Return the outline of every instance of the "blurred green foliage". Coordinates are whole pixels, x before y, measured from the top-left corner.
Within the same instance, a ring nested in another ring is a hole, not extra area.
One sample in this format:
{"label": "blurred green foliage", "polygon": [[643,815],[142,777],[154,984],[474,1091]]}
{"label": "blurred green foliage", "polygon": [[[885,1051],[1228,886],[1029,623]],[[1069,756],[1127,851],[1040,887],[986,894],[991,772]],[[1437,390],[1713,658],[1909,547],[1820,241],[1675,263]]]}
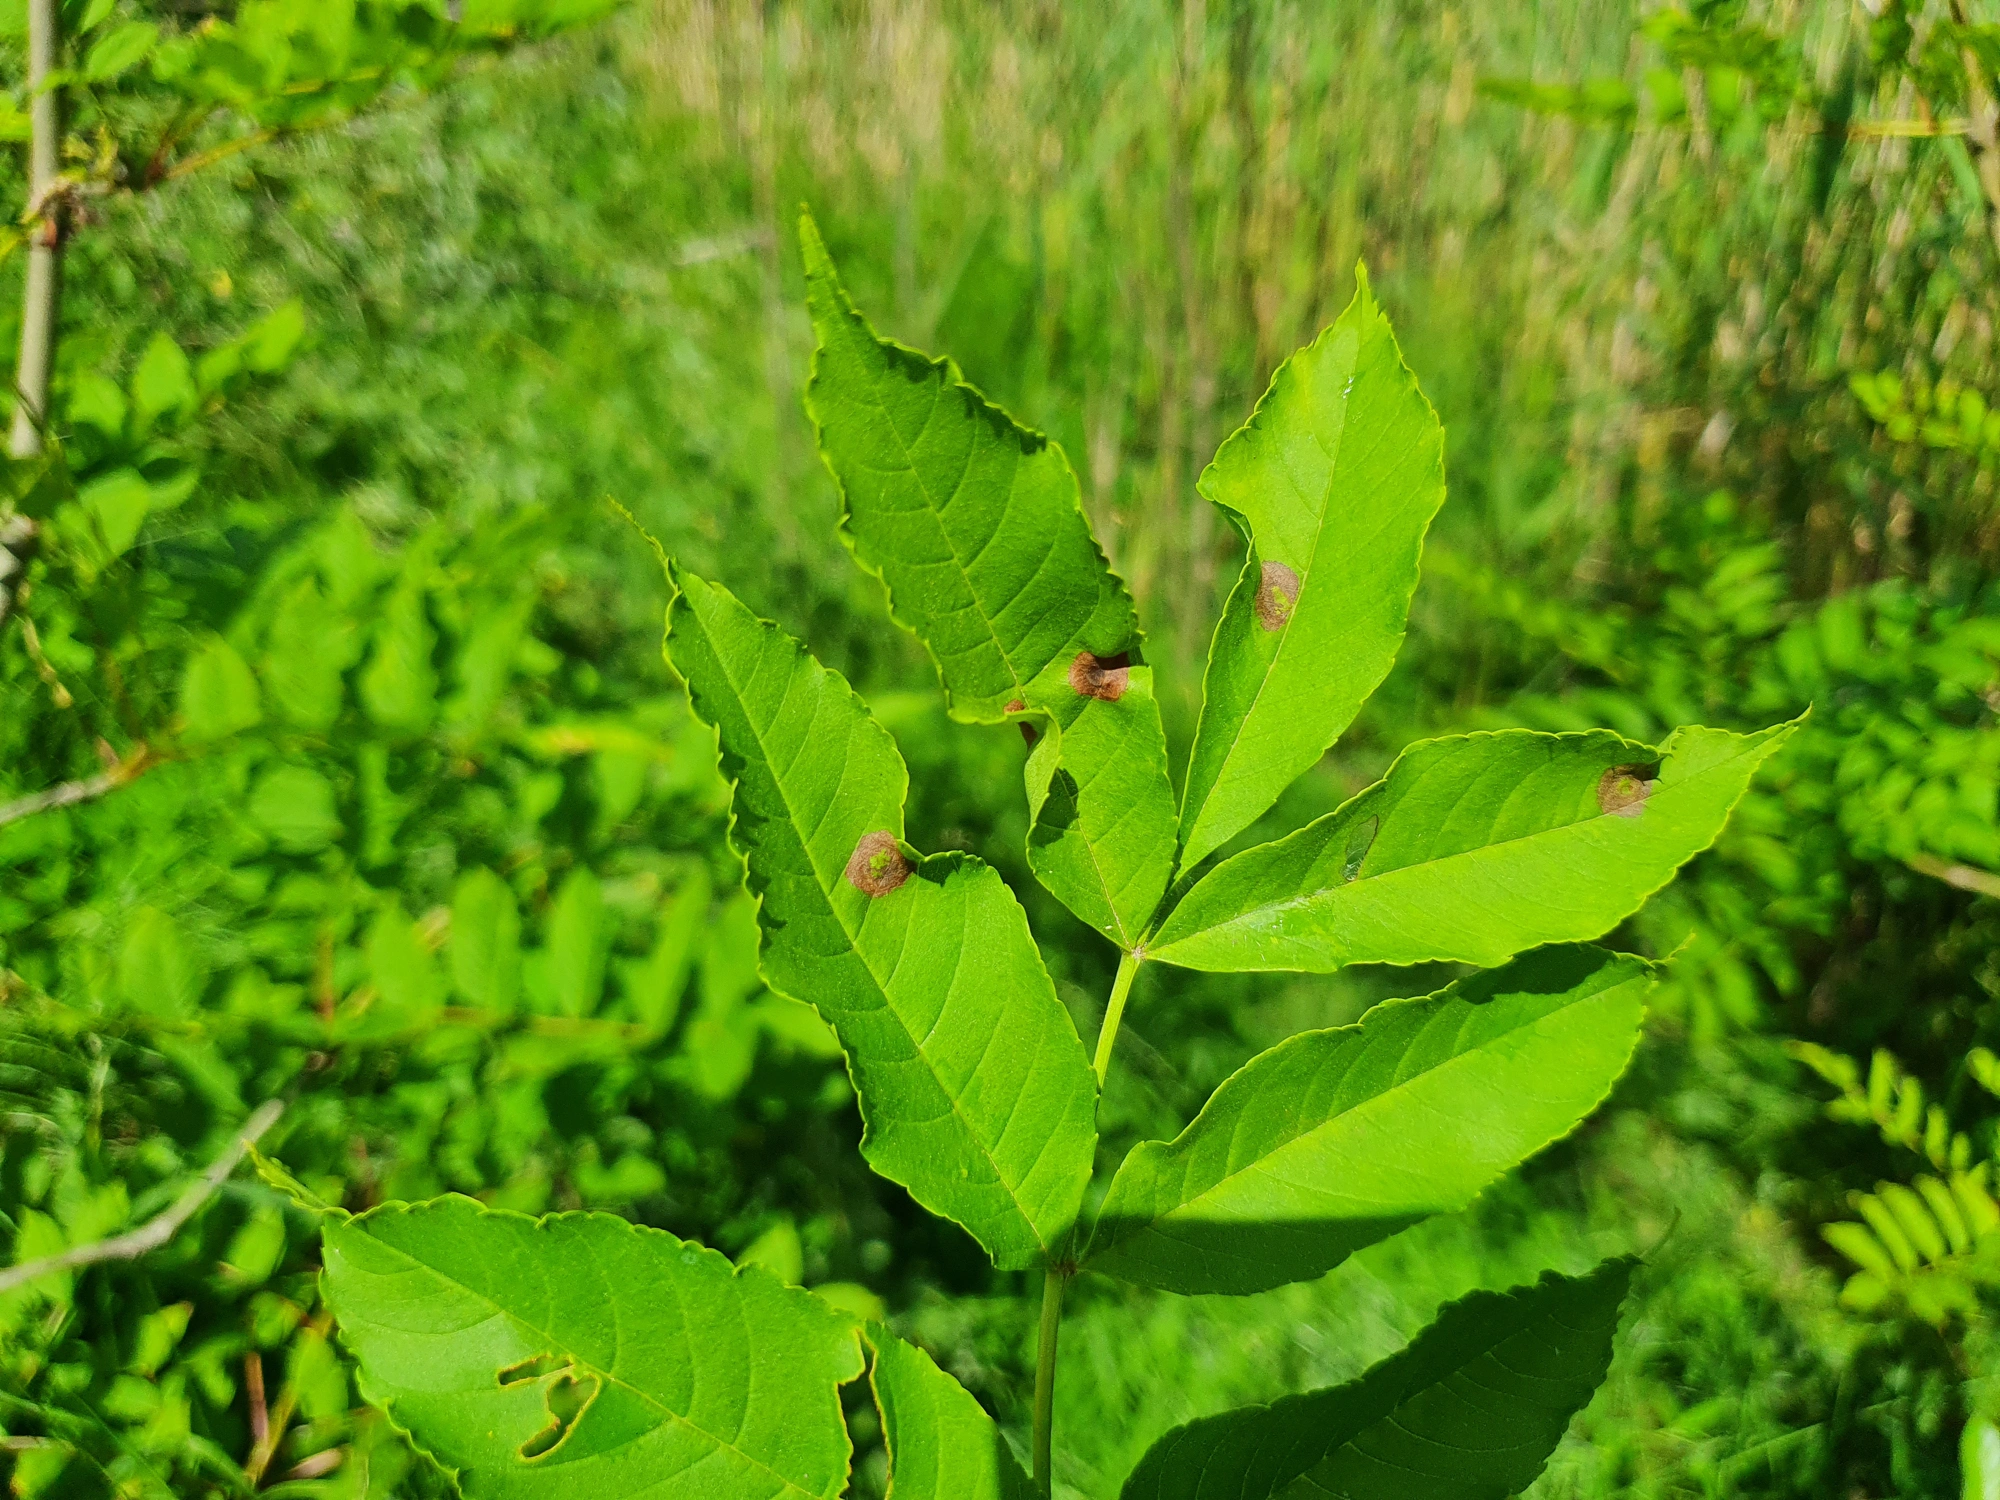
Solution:
{"label": "blurred green foliage", "polygon": [[[288,1101],[269,1144],[320,1193],[353,1205],[456,1188],[524,1208],[609,1207],[887,1309],[1015,1428],[1034,1333],[973,1253],[857,1167],[855,1114],[817,1019],[761,991],[711,761],[659,659],[657,565],[605,496],[863,686],[913,766],[912,840],[975,850],[1010,876],[1086,1035],[1111,980],[1108,951],[1021,877],[1022,830],[981,811],[1021,765],[1018,738],[949,724],[924,664],[830,541],[834,499],[798,405],[809,342],[782,227],[808,198],[864,302],[1005,402],[1047,416],[1142,607],[1162,680],[1188,685],[1235,558],[1192,481],[1283,356],[1345,303],[1361,256],[1447,426],[1449,485],[1402,664],[1351,735],[1270,817],[1288,827],[1370,780],[1406,740],[1450,725],[1752,726],[1813,710],[1721,843],[1636,918],[1627,940],[1676,959],[1639,1066],[1605,1118],[1470,1213],[1382,1246],[1272,1306],[1126,1295],[1082,1281],[1062,1372],[1061,1484],[1102,1495],[1144,1443],[1187,1416],[1354,1374],[1452,1297],[1634,1246],[1652,1253],[1618,1364],[1535,1495],[1959,1495],[1962,1441],[2000,1413],[1977,1176],[1995,1141],[1981,1048],[2000,1050],[1996,477],[1994,31],[1981,7],[1619,3],[1111,6],[1088,18],[1042,2],[652,0],[545,41],[527,34],[598,7],[441,10],[411,4],[176,6],[72,4],[74,193],[53,464],[10,470],[8,495],[48,525],[0,648],[0,803],[108,778],[103,794],[0,823],[0,1225],[15,1261],[122,1231],[167,1205],[261,1099]],[[242,1493],[260,1411],[279,1433],[257,1479],[291,1495],[443,1493],[358,1399],[317,1306],[308,1227],[242,1176],[159,1252],[0,1295],[0,1473],[19,1495]],[[1400,971],[1250,981],[1142,972],[1121,1038],[1132,1058],[1105,1103],[1105,1151],[1175,1130],[1233,1067],[1284,1036],[1450,976]],[[0,8],[8,80],[20,80],[19,6]],[[15,339],[17,252],[0,293],[0,345]],[[14,88],[0,135],[20,139],[28,100]],[[1199,705],[1162,704],[1180,746]]]}

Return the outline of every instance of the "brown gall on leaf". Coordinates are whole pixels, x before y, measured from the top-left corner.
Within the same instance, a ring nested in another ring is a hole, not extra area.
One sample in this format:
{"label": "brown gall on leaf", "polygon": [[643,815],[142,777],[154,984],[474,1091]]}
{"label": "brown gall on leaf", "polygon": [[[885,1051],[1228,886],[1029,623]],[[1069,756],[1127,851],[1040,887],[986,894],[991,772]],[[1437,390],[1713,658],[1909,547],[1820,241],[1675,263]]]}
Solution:
{"label": "brown gall on leaf", "polygon": [[1267,561],[1262,564],[1260,581],[1255,601],[1255,610],[1260,627],[1267,632],[1277,632],[1286,626],[1296,605],[1300,590],[1299,576],[1293,569],[1282,563]]}
{"label": "brown gall on leaf", "polygon": [[884,897],[899,888],[909,876],[910,867],[893,834],[885,830],[868,833],[860,840],[845,869],[845,877],[852,886],[872,898]]}
{"label": "brown gall on leaf", "polygon": [[1625,765],[1609,767],[1601,776],[1596,791],[1598,805],[1605,815],[1632,818],[1642,816],[1658,766]]}
{"label": "brown gall on leaf", "polygon": [[[1021,722],[1017,725],[1026,744],[1031,747],[1036,743],[1039,734],[1032,725],[1026,722]],[[1026,712],[1027,706],[1025,701],[1017,698],[1006,705],[1004,711],[1009,714]]]}
{"label": "brown gall on leaf", "polygon": [[1108,702],[1118,702],[1129,685],[1129,653],[1122,652],[1112,656],[1101,658],[1086,650],[1079,653],[1072,664],[1069,673],[1070,687],[1079,694]]}

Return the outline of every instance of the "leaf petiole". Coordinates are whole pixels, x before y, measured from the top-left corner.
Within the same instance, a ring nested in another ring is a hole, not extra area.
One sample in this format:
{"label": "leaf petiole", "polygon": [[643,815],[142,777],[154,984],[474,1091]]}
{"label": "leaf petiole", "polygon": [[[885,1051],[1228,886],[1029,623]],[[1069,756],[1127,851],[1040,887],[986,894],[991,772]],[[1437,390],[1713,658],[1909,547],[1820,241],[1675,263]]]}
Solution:
{"label": "leaf petiole", "polygon": [[1052,1421],[1055,1371],[1062,1299],[1072,1268],[1052,1265],[1046,1272],[1039,1333],[1033,1415],[1033,1439],[1032,1472],[1036,1492],[1046,1500],[1052,1493]]}
{"label": "leaf petiole", "polygon": [[1094,1062],[1100,1093],[1105,1085],[1113,1049],[1127,999],[1140,964],[1144,962],[1144,950],[1142,946],[1132,951],[1122,954],[1100,1031]]}

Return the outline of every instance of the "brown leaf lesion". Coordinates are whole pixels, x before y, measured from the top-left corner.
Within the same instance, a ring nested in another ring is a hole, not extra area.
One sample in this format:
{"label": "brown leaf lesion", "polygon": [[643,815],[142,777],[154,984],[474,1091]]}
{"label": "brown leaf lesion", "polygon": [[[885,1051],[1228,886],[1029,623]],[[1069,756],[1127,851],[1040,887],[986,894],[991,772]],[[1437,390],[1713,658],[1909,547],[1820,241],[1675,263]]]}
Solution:
{"label": "brown leaf lesion", "polygon": [[1659,765],[1620,765],[1607,768],[1599,779],[1596,790],[1596,798],[1602,814],[1635,819],[1641,816],[1659,773]]}
{"label": "brown leaf lesion", "polygon": [[1290,566],[1274,561],[1264,561],[1255,601],[1255,611],[1260,627],[1267,632],[1278,632],[1287,625],[1297,604],[1301,586],[1299,575]]}
{"label": "brown leaf lesion", "polygon": [[888,895],[900,887],[909,876],[910,866],[892,832],[881,830],[864,835],[857,845],[845,869],[845,877],[848,883],[873,899]]}
{"label": "brown leaf lesion", "polygon": [[1115,704],[1129,688],[1130,670],[1130,652],[1122,652],[1102,658],[1085,649],[1073,660],[1068,675],[1071,689],[1080,695]]}

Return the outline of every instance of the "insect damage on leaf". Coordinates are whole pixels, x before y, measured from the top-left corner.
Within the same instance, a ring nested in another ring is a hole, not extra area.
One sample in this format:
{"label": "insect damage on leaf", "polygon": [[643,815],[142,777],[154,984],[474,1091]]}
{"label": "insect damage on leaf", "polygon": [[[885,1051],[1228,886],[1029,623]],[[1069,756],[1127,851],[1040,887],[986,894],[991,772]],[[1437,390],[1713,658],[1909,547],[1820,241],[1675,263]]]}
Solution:
{"label": "insect damage on leaf", "polygon": [[1601,811],[1606,815],[1633,818],[1641,816],[1659,770],[1658,764],[1612,766],[1604,772],[1597,785],[1596,796]]}
{"label": "insect damage on leaf", "polygon": [[863,835],[845,869],[845,877],[852,886],[872,898],[882,897],[898,889],[908,877],[911,870],[892,833],[882,830]]}
{"label": "insect damage on leaf", "polygon": [[546,1386],[544,1394],[549,1416],[548,1424],[520,1445],[518,1453],[523,1460],[532,1462],[554,1453],[567,1439],[584,1413],[595,1399],[602,1385],[601,1379],[595,1375],[577,1376],[571,1367],[566,1367]]}
{"label": "insect damage on leaf", "polygon": [[1299,596],[1301,584],[1299,576],[1290,566],[1273,561],[1264,561],[1261,567],[1260,581],[1255,600],[1255,610],[1259,626],[1267,632],[1276,632],[1283,629],[1291,617]]}
{"label": "insect damage on leaf", "polygon": [[497,1374],[497,1382],[502,1389],[521,1384],[530,1383],[543,1379],[557,1371],[569,1368],[568,1362],[560,1359],[549,1353],[541,1353],[500,1369]]}
{"label": "insect damage on leaf", "polygon": [[[1029,746],[1034,746],[1039,736],[1033,725],[1021,721],[1018,725],[1024,740]],[[1024,700],[1017,698],[1005,705],[1004,712],[1009,714],[1022,713],[1028,709]]]}
{"label": "insect damage on leaf", "polygon": [[1116,703],[1123,695],[1129,683],[1130,655],[1125,651],[1109,657],[1099,657],[1086,649],[1076,656],[1069,671],[1069,683],[1077,694]]}

